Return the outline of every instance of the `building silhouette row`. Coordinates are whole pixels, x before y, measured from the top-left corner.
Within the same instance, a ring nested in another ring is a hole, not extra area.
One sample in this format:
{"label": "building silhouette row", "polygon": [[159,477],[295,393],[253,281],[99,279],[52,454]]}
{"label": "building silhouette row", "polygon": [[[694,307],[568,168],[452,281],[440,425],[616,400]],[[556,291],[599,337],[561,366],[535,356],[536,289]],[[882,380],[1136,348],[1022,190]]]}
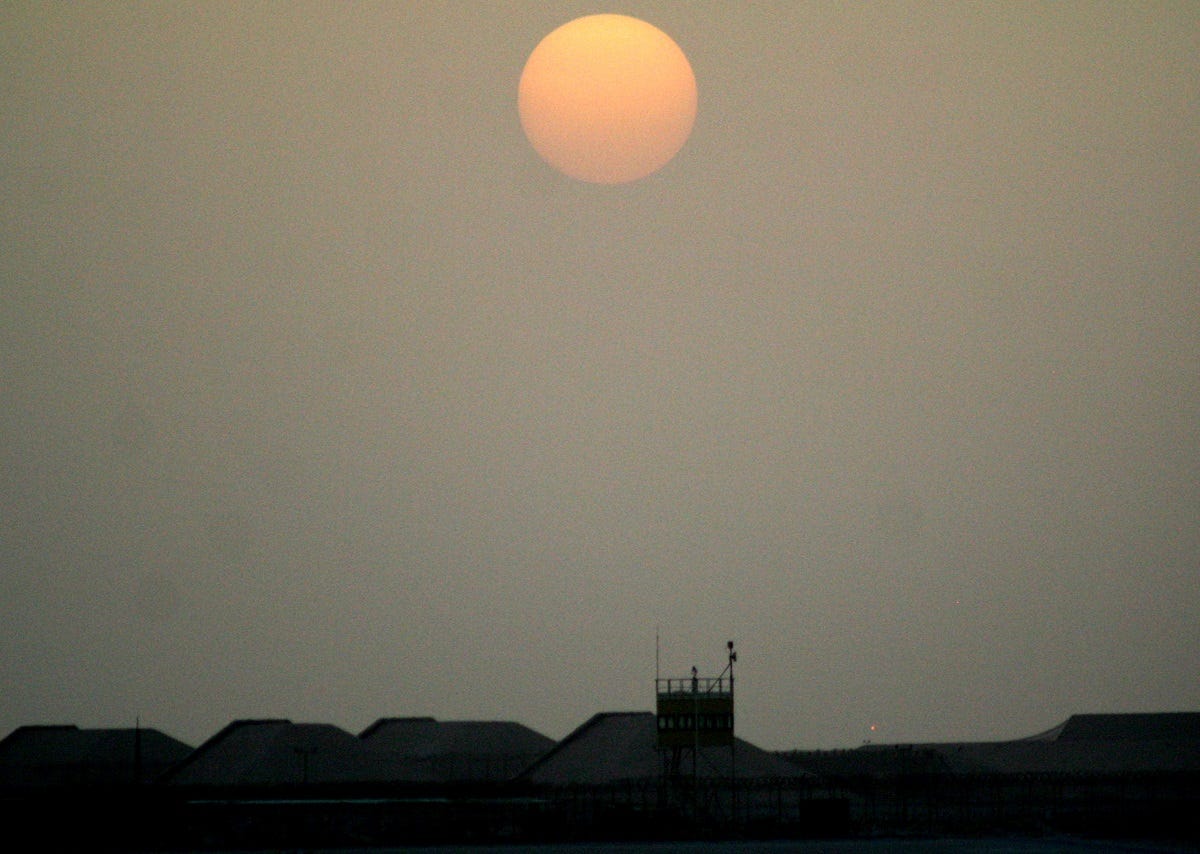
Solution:
{"label": "building silhouette row", "polygon": [[179,850],[585,840],[843,836],[893,834],[1073,834],[1200,842],[1200,713],[1077,715],[1045,733],[1013,741],[866,746],[839,751],[766,751],[738,738],[685,753],[663,748],[661,716],[647,711],[598,713],[559,742],[512,721],[441,721],[426,717],[382,718],[356,735],[332,725],[272,719],[234,721],[196,748],[151,728],[83,729],[73,726],[22,726],[0,741],[0,810],[10,832],[25,829],[57,847]]}

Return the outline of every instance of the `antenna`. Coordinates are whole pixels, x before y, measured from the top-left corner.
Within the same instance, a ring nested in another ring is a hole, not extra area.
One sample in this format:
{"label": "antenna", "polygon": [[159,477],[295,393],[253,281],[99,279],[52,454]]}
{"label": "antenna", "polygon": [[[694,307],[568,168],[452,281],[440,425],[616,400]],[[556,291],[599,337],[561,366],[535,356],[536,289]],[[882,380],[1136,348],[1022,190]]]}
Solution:
{"label": "antenna", "polygon": [[656,675],[655,673],[656,686],[660,677],[660,640],[659,633],[660,627],[656,625],[656,634],[655,638],[656,644]]}

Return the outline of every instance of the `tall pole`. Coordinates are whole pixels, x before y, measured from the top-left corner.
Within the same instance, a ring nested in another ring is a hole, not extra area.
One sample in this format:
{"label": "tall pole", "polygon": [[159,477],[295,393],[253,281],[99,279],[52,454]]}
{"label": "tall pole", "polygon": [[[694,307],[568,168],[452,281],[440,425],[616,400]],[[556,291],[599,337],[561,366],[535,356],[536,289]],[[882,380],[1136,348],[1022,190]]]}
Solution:
{"label": "tall pole", "polygon": [[694,741],[693,746],[693,805],[694,813],[698,816],[698,761],[699,739],[698,704],[699,695],[698,682],[698,669],[693,665],[692,670],[692,683],[693,705],[692,728]]}
{"label": "tall pole", "polygon": [[736,709],[734,703],[734,667],[737,657],[734,648],[734,643],[731,639],[727,644],[729,660],[728,662],[729,676],[730,706],[732,718],[731,723],[731,738],[730,742],[731,758],[731,811],[735,828],[738,820],[738,800],[736,766],[736,736],[734,730],[734,723],[736,719]]}

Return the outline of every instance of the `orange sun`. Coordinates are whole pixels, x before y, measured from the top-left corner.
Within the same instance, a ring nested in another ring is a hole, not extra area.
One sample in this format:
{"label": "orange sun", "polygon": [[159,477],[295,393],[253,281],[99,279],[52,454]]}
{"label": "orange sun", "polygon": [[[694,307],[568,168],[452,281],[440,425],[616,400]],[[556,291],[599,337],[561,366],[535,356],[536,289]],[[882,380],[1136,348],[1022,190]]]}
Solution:
{"label": "orange sun", "polygon": [[523,129],[535,151],[552,166],[571,177],[590,182],[608,184],[630,182],[649,175],[670,161],[686,142],[695,121],[697,100],[695,76],[684,53],[670,37],[645,21],[623,15],[601,14],[578,18],[549,33],[536,47],[525,64],[518,87],[518,108]]}

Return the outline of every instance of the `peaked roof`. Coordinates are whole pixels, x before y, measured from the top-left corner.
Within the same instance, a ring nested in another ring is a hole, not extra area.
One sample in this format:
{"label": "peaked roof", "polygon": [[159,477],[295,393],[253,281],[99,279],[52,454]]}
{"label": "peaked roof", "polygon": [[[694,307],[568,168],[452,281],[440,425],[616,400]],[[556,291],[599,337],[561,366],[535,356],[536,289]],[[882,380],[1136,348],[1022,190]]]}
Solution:
{"label": "peaked roof", "polygon": [[167,783],[184,786],[265,786],[310,783],[346,783],[404,779],[411,780],[411,776],[400,777],[383,756],[370,753],[354,735],[330,724],[298,723],[280,719],[234,721],[200,746],[184,763],[168,776]]}
{"label": "peaked roof", "polygon": [[361,733],[360,738],[369,750],[387,754],[395,761],[421,770],[424,774],[444,781],[487,780],[509,779],[555,746],[553,740],[521,724],[507,721],[454,721],[440,722],[430,717],[381,718]]}
{"label": "peaked roof", "polygon": [[411,717],[407,718],[381,718],[361,733],[360,738],[371,748],[388,749],[414,755],[431,755],[457,753],[500,755],[529,754],[540,755],[556,745],[553,740],[519,723],[507,721],[439,721],[430,717]]}
{"label": "peaked roof", "polygon": [[[609,712],[595,715],[568,736],[521,775],[521,779],[538,784],[561,785],[592,785],[634,780],[651,780],[662,776],[667,755],[657,747],[657,718],[652,712]],[[790,762],[735,737],[735,751],[722,747],[701,749],[697,758],[697,775],[707,778],[729,778],[735,770],[738,778],[795,778],[809,775]]]}
{"label": "peaked roof", "polygon": [[30,786],[72,784],[108,784],[150,781],[174,765],[184,760],[193,750],[190,746],[155,729],[139,728],[116,728],[82,729],[73,725],[36,725],[19,727],[0,741],[0,785]]}

